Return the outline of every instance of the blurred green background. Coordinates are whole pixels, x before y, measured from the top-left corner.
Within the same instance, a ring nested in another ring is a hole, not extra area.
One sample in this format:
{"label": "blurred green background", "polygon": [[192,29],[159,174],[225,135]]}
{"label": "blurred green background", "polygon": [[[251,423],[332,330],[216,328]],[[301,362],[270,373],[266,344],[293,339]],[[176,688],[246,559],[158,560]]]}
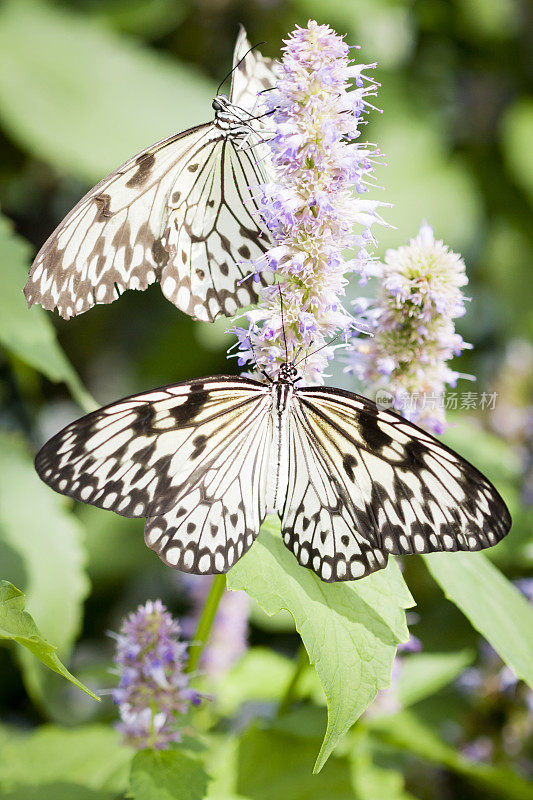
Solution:
{"label": "blurred green background", "polygon": [[[4,480],[12,507],[22,508],[31,533],[15,531],[0,544],[2,576],[39,594],[39,567],[58,558],[75,586],[62,599],[34,601],[36,619],[56,643],[69,640],[81,625],[81,637],[73,656],[77,674],[91,685],[106,685],[111,646],[104,631],[117,628],[122,615],[149,597],[161,597],[175,611],[186,607],[177,577],[144,547],[141,523],[85,507],[63,519],[65,504],[56,503],[57,520],[45,520],[43,491],[33,480],[27,454],[80,412],[73,398],[84,398],[80,380],[100,404],[144,389],[192,377],[238,370],[235,361],[226,361],[226,323],[194,323],[165,300],[156,284],[144,293],[129,291],[110,306],[100,306],[68,322],[35,308],[26,312],[22,289],[32,256],[82,194],[113,168],[150,143],[210,118],[217,83],[228,72],[239,22],[264,54],[276,57],[288,31],[312,17],[331,26],[361,47],[356,57],[366,63],[379,62],[375,73],[382,86],[364,135],[384,152],[386,165],[378,168],[376,197],[395,206],[383,214],[394,228],[379,232],[379,254],[415,236],[423,219],[466,260],[472,301],[457,329],[475,348],[459,359],[457,369],[477,375],[476,391],[498,391],[496,412],[459,413],[448,440],[489,474],[510,505],[516,522],[511,537],[490,556],[513,580],[528,575],[533,559],[531,536],[533,489],[533,217],[533,7],[528,0],[177,0],[73,0],[69,2],[6,0],[0,6],[0,261],[0,418],[6,451]],[[496,743],[491,758],[526,772],[532,769],[525,739],[532,722],[511,733],[519,743],[506,750],[505,739],[513,704],[490,694],[480,702],[448,687],[421,704],[418,712],[457,747],[486,730]],[[413,629],[428,651],[468,648],[475,659],[478,637],[430,580],[419,559],[408,560],[406,578],[417,603],[420,620]],[[11,656],[0,649],[0,703],[6,720],[25,726],[53,719],[69,722],[111,718],[111,703],[99,709],[78,694],[65,706],[63,693],[46,703],[30,701]],[[403,766],[417,797],[485,797],[484,789],[474,789],[457,773],[441,767],[423,767],[416,759]],[[297,640],[287,625],[271,626],[255,611],[250,640],[292,656]],[[352,386],[340,363],[335,369],[335,383]],[[35,555],[34,574],[29,574],[24,548]],[[46,545],[52,528],[57,555]],[[44,598],[49,590],[44,578],[40,590]],[[86,567],[91,589],[82,574]]]}

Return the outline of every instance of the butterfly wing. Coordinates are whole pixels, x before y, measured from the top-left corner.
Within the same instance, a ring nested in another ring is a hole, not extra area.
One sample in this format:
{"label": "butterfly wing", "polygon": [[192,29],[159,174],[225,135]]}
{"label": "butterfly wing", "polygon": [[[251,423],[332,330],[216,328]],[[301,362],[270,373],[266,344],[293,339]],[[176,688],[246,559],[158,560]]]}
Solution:
{"label": "butterfly wing", "polygon": [[[158,280],[165,296],[180,309],[198,319],[211,321],[222,314],[229,315],[241,307],[257,301],[257,286],[246,262],[262,255],[271,241],[268,229],[261,223],[256,202],[250,188],[267,180],[264,143],[256,136],[244,148],[240,139],[209,123],[168,138],[146,149],[120,167],[85,195],[47,240],[35,258],[24,290],[29,306],[37,302],[49,311],[56,308],[65,319],[84,312],[96,304],[114,302],[126,288],[142,290]],[[233,84],[238,99],[251,107],[265,78],[266,60],[254,53],[246,57]],[[236,52],[242,52],[246,35],[240,32]],[[246,81],[250,70],[250,94],[246,95]]]}
{"label": "butterfly wing", "polygon": [[111,303],[126,289],[143,289],[161,277],[161,271],[168,261],[168,254],[163,243],[163,235],[166,227],[167,205],[178,178],[186,178],[185,193],[194,176],[187,171],[189,166],[196,163],[205,147],[213,148],[220,136],[210,125],[204,125],[160,142],[135,156],[102,181],[80,200],[45,243],[35,258],[24,292],[29,305],[38,303],[48,310],[56,309],[66,319],[87,310],[97,303]]}
{"label": "butterfly wing", "polygon": [[225,572],[251,545],[265,516],[264,498],[271,436],[270,393],[259,383],[239,378],[219,377],[173,385],[127,398],[92,413],[72,423],[45,444],[36,457],[35,464],[39,476],[57,492],[128,517],[147,517],[145,535],[147,543],[167,564],[189,572]]}
{"label": "butterfly wing", "polygon": [[240,30],[238,35],[234,52],[232,79],[230,94],[230,103],[251,112],[255,110],[260,101],[258,95],[263,91],[271,89],[275,86],[277,79],[274,60],[263,56],[255,47],[252,51],[244,26],[240,26]]}
{"label": "butterfly wing", "polygon": [[213,143],[209,157],[198,160],[187,168],[197,167],[186,197],[177,192],[169,207],[168,224],[163,237],[164,250],[169,254],[169,261],[163,268],[161,278],[162,291],[169,300],[196,319],[212,321],[221,315],[231,316],[241,307],[258,302],[257,286],[265,283],[264,275],[258,275],[259,283],[255,282],[250,272],[249,260],[257,258],[265,252],[271,240],[269,230],[260,222],[259,207],[249,188],[266,180],[264,163],[258,157],[257,148],[240,149],[230,137]]}
{"label": "butterfly wing", "polygon": [[388,554],[426,553],[435,551],[478,550],[494,545],[508,533],[511,523],[509,512],[495,488],[477,469],[429,434],[390,411],[382,411],[366,398],[336,389],[322,387],[297,390],[289,432],[289,484],[282,520],[284,541],[301,563],[312,568],[325,580],[346,580],[361,577],[386,565]]}

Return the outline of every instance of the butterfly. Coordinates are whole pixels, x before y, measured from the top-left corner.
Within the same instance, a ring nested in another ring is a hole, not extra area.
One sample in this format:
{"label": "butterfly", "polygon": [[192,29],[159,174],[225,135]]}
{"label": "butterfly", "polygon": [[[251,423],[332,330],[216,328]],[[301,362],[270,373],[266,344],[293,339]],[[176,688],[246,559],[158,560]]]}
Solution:
{"label": "butterfly", "polygon": [[267,514],[279,513],[283,541],[301,565],[313,570],[324,582],[357,579],[386,566],[389,555],[477,549],[493,546],[508,533],[511,523],[509,512],[494,486],[478,470],[437,439],[390,410],[380,410],[372,401],[352,392],[330,387],[299,387],[296,365],[284,363],[270,385],[242,377],[216,376],[170,385],[123,399],[76,420],[46,443],[35,458],[38,475],[57,492],[125,516],[145,518],[145,541],[167,565],[186,572],[205,574],[224,573],[251,547]]}
{"label": "butterfly", "polygon": [[259,92],[272,88],[276,80],[273,63],[250,47],[245,30],[241,27],[234,53],[230,96],[218,95],[213,102],[214,120],[163,140],[130,159],[85,195],[47,240],[35,258],[24,291],[29,306],[37,302],[49,311],[56,308],[66,320],[98,304],[113,302],[126,289],[143,290],[158,280],[164,295],[181,310],[200,320],[211,321],[221,315],[233,315],[238,308],[257,302],[256,284],[244,262],[261,256],[271,242],[271,235],[261,220],[258,205],[250,188],[268,180],[268,147],[258,130],[256,106]]}

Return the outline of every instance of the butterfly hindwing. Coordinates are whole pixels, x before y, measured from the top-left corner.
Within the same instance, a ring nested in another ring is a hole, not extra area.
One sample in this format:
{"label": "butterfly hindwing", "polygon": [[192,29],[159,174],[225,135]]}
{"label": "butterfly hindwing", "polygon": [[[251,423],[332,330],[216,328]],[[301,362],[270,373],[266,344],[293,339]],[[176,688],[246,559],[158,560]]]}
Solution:
{"label": "butterfly hindwing", "polygon": [[304,406],[296,400],[289,424],[289,469],[287,493],[282,515],[282,534],[285,544],[295,555],[300,564],[314,570],[324,581],[356,579],[386,566],[388,554],[382,550],[380,538],[375,528],[371,510],[360,492],[348,492],[332,458],[326,425],[315,429],[310,423]]}
{"label": "butterfly hindwing", "polygon": [[186,572],[209,574],[226,572],[250,547],[258,534],[266,513],[265,500],[272,430],[269,395],[263,394],[246,406],[246,410],[239,414],[233,413],[209,438],[209,446],[202,455],[201,465],[188,475],[172,508],[165,513],[148,517],[145,527],[145,541],[168,565]]}
{"label": "butterfly hindwing", "polygon": [[[304,553],[311,548],[317,561],[311,565],[325,581],[359,577],[385,565],[388,553],[400,554],[482,549],[497,543],[510,530],[510,516],[498,492],[480,472],[441,442],[393,412],[380,410],[366,398],[341,390],[323,387],[299,389],[295,425],[306,449],[317,454],[323,465],[319,475],[300,460],[292,462],[289,472],[289,491],[281,525],[290,549]],[[334,545],[312,548],[327,527],[323,511],[315,520],[306,513],[304,493],[320,492],[320,478],[327,484],[338,503],[327,505]],[[353,521],[351,532],[347,531],[347,517]],[[372,548],[375,560],[367,554]],[[383,558],[375,557],[380,550]]]}
{"label": "butterfly hindwing", "polygon": [[162,291],[169,300],[194,318],[211,321],[223,314],[227,316],[234,314],[238,308],[257,302],[257,285],[250,274],[249,260],[260,257],[267,248],[269,241],[268,231],[259,221],[259,208],[255,198],[250,193],[248,187],[266,180],[261,165],[256,162],[257,154],[255,149],[238,150],[232,139],[223,139],[212,143],[210,156],[188,167],[195,167],[188,195],[179,195],[172,201],[163,243],[169,258],[163,269],[161,279]]}

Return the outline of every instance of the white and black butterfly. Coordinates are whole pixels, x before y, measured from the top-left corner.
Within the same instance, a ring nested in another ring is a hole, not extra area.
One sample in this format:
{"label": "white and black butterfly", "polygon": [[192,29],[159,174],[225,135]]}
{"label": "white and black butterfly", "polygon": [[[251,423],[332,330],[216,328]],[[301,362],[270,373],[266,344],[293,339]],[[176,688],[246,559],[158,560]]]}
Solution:
{"label": "white and black butterfly", "polygon": [[352,392],[326,387],[299,388],[294,364],[281,365],[277,379],[270,385],[239,377],[213,377],[172,385],[123,399],[73,422],[44,445],[34,462],[40,477],[56,491],[128,517],[146,517],[145,540],[166,564],[184,571],[205,574],[226,572],[251,546],[267,513],[280,513],[283,540],[303,566],[311,568],[324,582],[357,579],[386,566],[388,555],[461,550],[479,550],[496,544],[508,533],[511,523],[509,512],[494,486],[474,467],[429,434],[390,411],[379,410],[373,402]]}
{"label": "white and black butterfly", "polygon": [[125,289],[144,289],[159,280],[164,295],[176,306],[197,319],[212,321],[220,315],[232,315],[238,308],[257,301],[256,285],[245,262],[261,255],[272,240],[258,213],[258,204],[249,188],[267,180],[267,147],[256,129],[258,93],[275,85],[273,62],[251,49],[242,27],[235,48],[230,96],[218,95],[213,102],[214,120],[161,141],[133,157],[85,195],[44,244],[33,263],[24,291],[29,306],[37,302],[49,311],[55,308],[67,319],[101,303],[112,303]]}

